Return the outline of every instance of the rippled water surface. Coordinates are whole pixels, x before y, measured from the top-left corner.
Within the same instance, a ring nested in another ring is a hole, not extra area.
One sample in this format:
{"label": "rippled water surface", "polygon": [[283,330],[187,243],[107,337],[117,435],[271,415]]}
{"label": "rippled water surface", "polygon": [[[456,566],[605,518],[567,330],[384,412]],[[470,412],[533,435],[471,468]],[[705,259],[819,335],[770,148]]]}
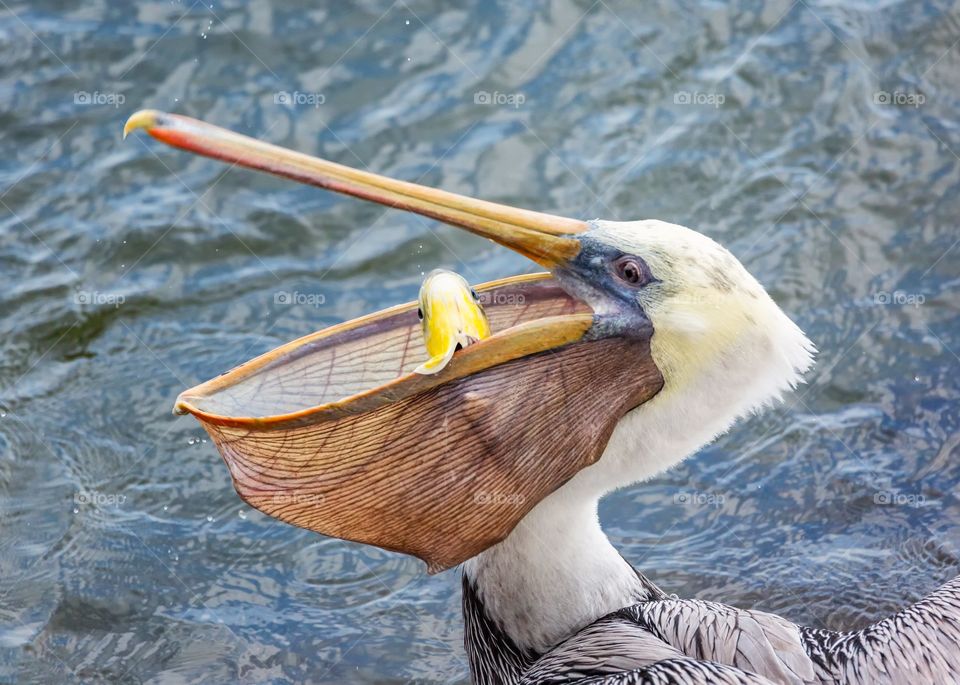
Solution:
{"label": "rippled water surface", "polygon": [[423,271],[445,265],[476,282],[533,269],[522,257],[434,222],[194,158],[140,136],[120,142],[124,117],[144,105],[186,113],[336,161],[491,199],[583,218],[660,218],[698,228],[730,247],[822,350],[808,385],[656,481],[612,495],[601,506],[602,521],[626,556],[671,592],[771,610],[814,626],[846,627],[883,615],[958,573],[960,449],[958,287],[960,192],[960,2],[832,0],[474,2],[456,10],[444,2],[313,3],[227,0],[65,3],[9,0],[0,4],[0,175],[0,312],[0,682],[464,682],[457,572],[428,577],[415,559],[321,537],[268,519],[241,503],[218,456],[195,421],[169,413],[178,392],[299,335],[415,296]]}

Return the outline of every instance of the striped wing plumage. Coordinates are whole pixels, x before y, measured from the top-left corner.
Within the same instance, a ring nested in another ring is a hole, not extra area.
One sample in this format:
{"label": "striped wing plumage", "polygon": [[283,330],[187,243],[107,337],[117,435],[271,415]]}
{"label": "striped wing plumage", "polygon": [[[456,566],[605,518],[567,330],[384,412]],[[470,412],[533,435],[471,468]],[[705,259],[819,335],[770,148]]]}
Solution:
{"label": "striped wing plumage", "polygon": [[466,643],[474,680],[479,685],[554,685],[580,683],[584,685],[697,684],[754,685],[777,683],[796,685],[839,683],[852,685],[915,683],[960,683],[960,578],[956,578],[915,604],[862,630],[841,632],[804,628],[767,612],[737,609],[720,603],[662,597],[628,606],[587,626],[543,655],[524,653],[485,614],[481,600],[469,582],[464,581],[464,607],[467,626]]}

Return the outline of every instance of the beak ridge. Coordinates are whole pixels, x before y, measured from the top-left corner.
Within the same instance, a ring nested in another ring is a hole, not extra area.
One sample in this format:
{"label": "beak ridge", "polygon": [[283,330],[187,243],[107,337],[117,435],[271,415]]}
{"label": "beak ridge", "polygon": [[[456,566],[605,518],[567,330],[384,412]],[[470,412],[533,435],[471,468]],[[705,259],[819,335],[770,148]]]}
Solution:
{"label": "beak ridge", "polygon": [[499,204],[359,170],[267,143],[188,117],[151,110],[141,110],[130,116],[124,127],[124,138],[133,131],[142,129],[166,144],[237,165],[266,172],[430,217],[488,238],[525,256],[551,270],[566,263],[578,254],[581,245],[575,236],[589,229],[587,222]]}

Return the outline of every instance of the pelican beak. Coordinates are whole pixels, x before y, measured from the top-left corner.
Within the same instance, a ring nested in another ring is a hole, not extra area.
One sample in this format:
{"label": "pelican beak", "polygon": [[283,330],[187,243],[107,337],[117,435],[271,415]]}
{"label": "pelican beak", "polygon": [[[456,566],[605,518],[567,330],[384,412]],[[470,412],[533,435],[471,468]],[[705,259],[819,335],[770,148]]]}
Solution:
{"label": "pelican beak", "polygon": [[[619,418],[660,391],[663,380],[650,354],[650,325],[628,338],[597,322],[599,317],[587,303],[569,294],[560,279],[539,273],[476,286],[474,318],[424,310],[433,328],[421,329],[415,301],[334,326],[280,347],[181,394],[176,408],[194,415],[208,431],[229,468],[238,494],[254,507],[281,520],[325,534],[416,555],[434,572],[452,567],[504,539],[537,503],[600,457]],[[506,246],[555,272],[574,273],[586,222],[500,205],[365,172],[265,143],[194,119],[152,111],[140,111],[128,119],[123,135],[140,128],[173,147],[439,219]],[[426,373],[415,371],[437,354],[421,333],[437,334],[439,328],[481,338]]]}
{"label": "pelican beak", "polygon": [[494,203],[358,170],[251,138],[189,117],[150,110],[141,110],[132,115],[124,125],[124,138],[134,130],[143,129],[155,138],[171,146],[247,168],[254,169],[427,216],[464,229],[492,240],[525,256],[552,271],[566,264],[578,254],[581,245],[575,236],[590,228],[586,222]]}

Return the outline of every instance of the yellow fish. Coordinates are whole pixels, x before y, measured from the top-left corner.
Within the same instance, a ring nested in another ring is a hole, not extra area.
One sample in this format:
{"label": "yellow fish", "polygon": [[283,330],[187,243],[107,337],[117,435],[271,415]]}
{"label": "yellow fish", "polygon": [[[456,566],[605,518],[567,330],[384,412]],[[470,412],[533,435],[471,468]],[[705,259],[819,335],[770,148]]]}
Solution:
{"label": "yellow fish", "polygon": [[461,275],[444,269],[436,269],[427,275],[420,289],[418,315],[421,321],[424,342],[430,358],[415,369],[415,373],[428,375],[438,373],[448,364],[455,351],[490,336],[490,330],[488,321],[477,294]]}

